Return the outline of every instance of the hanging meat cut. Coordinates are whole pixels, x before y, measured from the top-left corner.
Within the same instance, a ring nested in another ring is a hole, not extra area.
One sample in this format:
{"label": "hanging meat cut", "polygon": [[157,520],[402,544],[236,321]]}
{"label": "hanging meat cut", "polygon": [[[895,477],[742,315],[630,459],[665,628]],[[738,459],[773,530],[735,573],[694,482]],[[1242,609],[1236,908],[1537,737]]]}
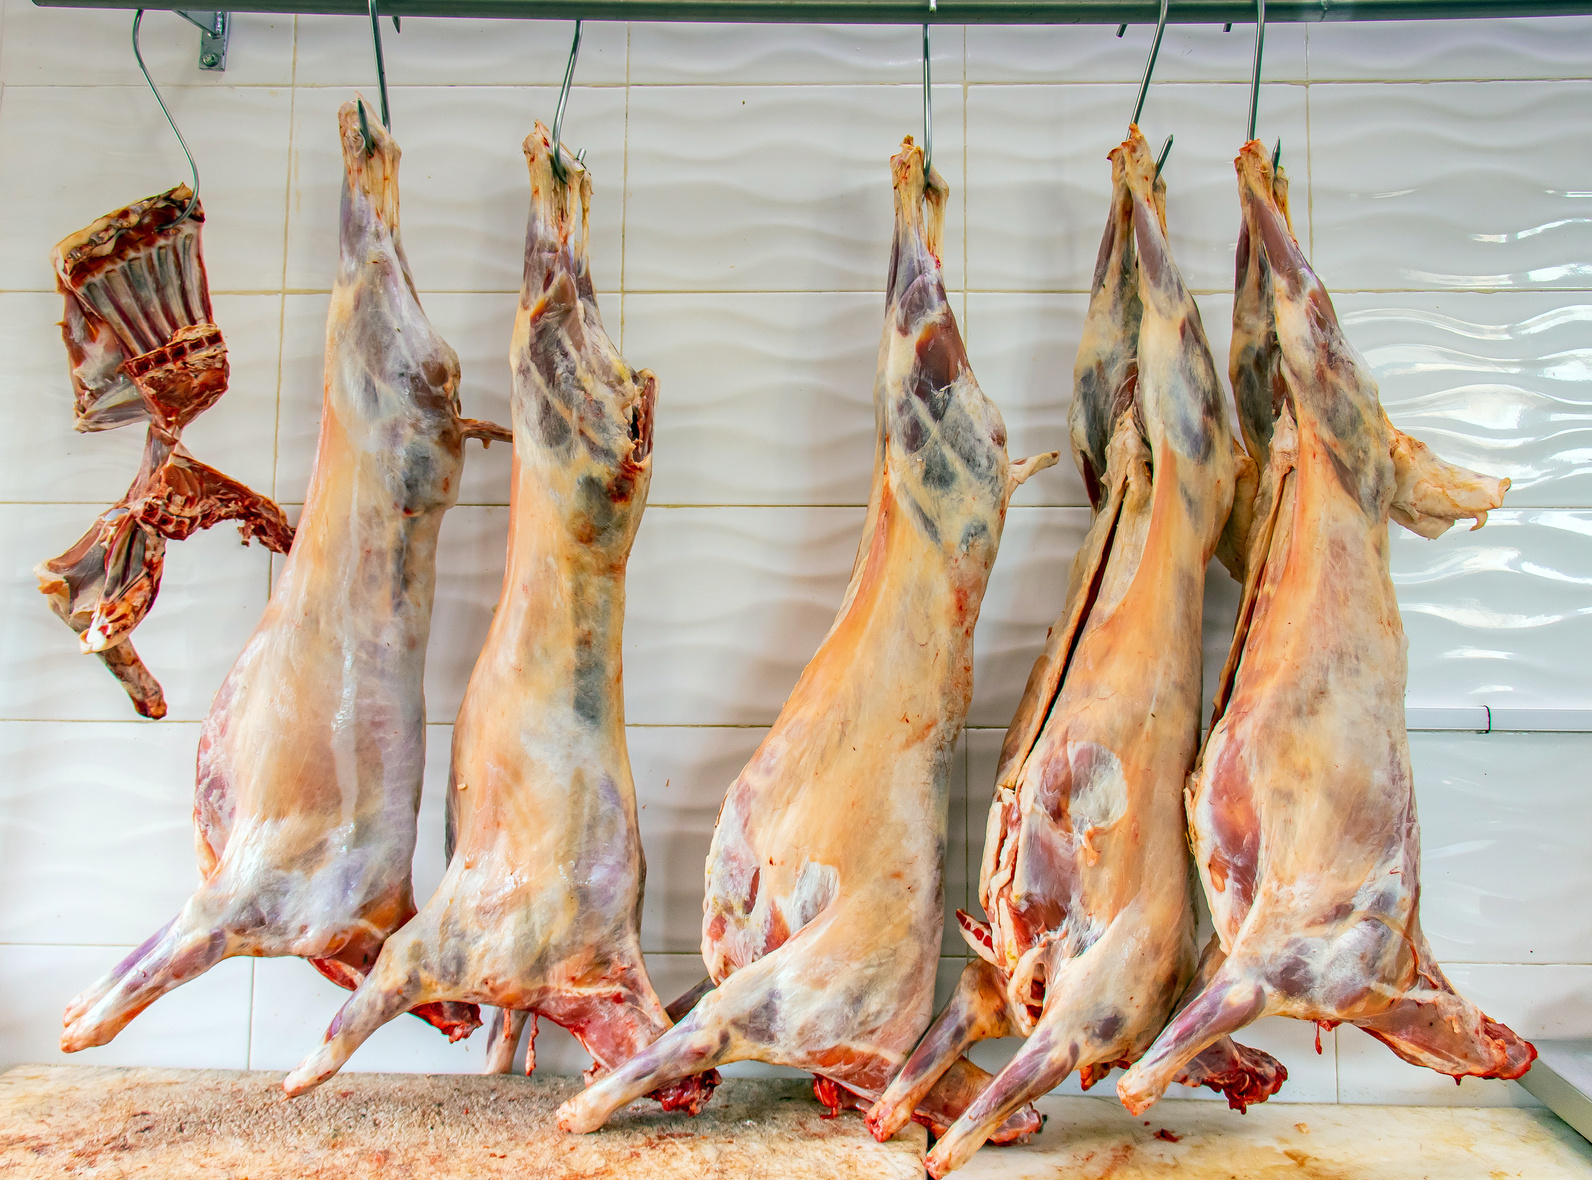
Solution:
{"label": "hanging meat cut", "polygon": [[[1009,464],[1001,417],[974,380],[944,290],[938,255],[946,189],[909,138],[892,161],[896,223],[875,399],[876,463],[862,542],[839,615],[769,733],[724,800],[709,856],[702,950],[716,984],[669,1033],[560,1109],[560,1124],[571,1131],[594,1131],[621,1105],[657,1087],[731,1061],[753,1059],[796,1066],[821,1076],[820,1091],[836,1103],[878,1097],[930,1019],[943,916],[942,876],[951,758],[972,694],[972,634],[1014,486],[1057,459],[1055,453]],[[920,1116],[942,1129],[961,1113],[989,1076],[960,1060],[921,1102]],[[1029,1134],[1039,1123],[1031,1109],[1013,1117],[1003,1137]]]}
{"label": "hanging meat cut", "polygon": [[65,307],[62,329],[71,364],[76,430],[92,433],[144,420],[148,425],[142,464],[124,498],[103,513],[73,547],[36,567],[40,587],[56,614],[80,636],[81,651],[97,654],[126,690],[139,714],[158,719],[167,711],[161,688],[135,652],[128,638],[152,607],[160,585],[166,540],[180,540],[227,519],[237,522],[245,542],[255,537],[274,552],[287,553],[293,532],[276,504],[192,457],[180,444],[181,430],[226,391],[229,372],[225,347],[212,315],[200,240],[203,210],[184,185],[101,218],[58,244],[51,256]]}
{"label": "hanging meat cut", "polygon": [[[1097,512],[1071,574],[1068,602],[1035,667],[1002,749],[979,884],[988,925],[959,911],[964,935],[976,954],[946,1008],[868,1118],[881,1141],[899,1129],[945,1068],[976,1040],[1022,1035],[1027,1043],[927,1156],[926,1169],[937,1178],[962,1165],[1010,1114],[1078,1069],[1086,1086],[1136,1059],[1160,1031],[1195,968],[1196,949],[1181,789],[1196,751],[1201,693],[1201,623],[1205,570],[1229,516],[1237,467],[1225,404],[1197,309],[1170,255],[1165,230],[1165,189],[1149,146],[1135,126],[1112,153],[1113,197],[1077,363],[1070,418],[1072,448]],[[1207,1049],[1189,1081],[1225,1091],[1236,1109],[1271,1095],[1287,1075],[1278,1062],[1224,1039]]]}
{"label": "hanging meat cut", "polygon": [[1366,366],[1338,326],[1330,298],[1300,251],[1263,146],[1251,141],[1237,159],[1244,222],[1238,252],[1232,377],[1246,441],[1263,472],[1247,548],[1247,576],[1235,637],[1218,692],[1212,728],[1187,790],[1191,842],[1219,937],[1201,967],[1201,986],[1117,1088],[1128,1109],[1138,1114],[1212,1041],[1268,1014],[1360,1026],[1408,1061],[1456,1076],[1518,1078],[1532,1063],[1534,1048],[1457,995],[1434,960],[1419,923],[1419,842],[1404,713],[1406,646],[1389,569],[1388,516],[1431,538],[1464,517],[1483,523],[1509,484],[1444,464],[1389,424]]}
{"label": "hanging meat cut", "polygon": [[[455,726],[448,810],[449,866],[441,886],[415,919],[388,941],[371,973],[333,1021],[322,1047],[286,1079],[288,1093],[299,1094],[331,1076],[379,1026],[419,1003],[470,1001],[498,1006],[489,1067],[506,1073],[527,1022],[533,1031],[526,1072],[534,1067],[535,1020],[543,1016],[573,1033],[592,1056],[598,1077],[651,1043],[671,1026],[644,967],[638,930],[645,870],[625,734],[621,665],[625,569],[650,485],[655,377],[628,367],[602,329],[586,256],[589,175],[564,151],[562,179],[555,175],[552,137],[540,122],[524,143],[532,190],[523,284],[511,354],[515,459],[508,558],[502,594]],[[667,1085],[655,1094],[667,1109],[699,1110],[718,1080],[712,1073]]]}
{"label": "hanging meat cut", "polygon": [[[326,380],[318,454],[296,536],[261,623],[218,692],[200,735],[195,804],[196,844],[203,882],[175,919],[69,1005],[61,1045],[66,1052],[106,1043],[152,1001],[231,955],[302,956],[344,988],[357,985],[387,937],[414,914],[410,874],[424,759],[423,671],[433,597],[436,542],[443,515],[458,495],[464,439],[502,437],[502,429],[459,417],[457,357],[424,318],[398,238],[397,147],[368,110],[362,120],[351,102],[338,112],[344,160],[340,260],[328,322]],[[473,1007],[436,1004],[419,1014],[456,1039],[480,1023]]]}

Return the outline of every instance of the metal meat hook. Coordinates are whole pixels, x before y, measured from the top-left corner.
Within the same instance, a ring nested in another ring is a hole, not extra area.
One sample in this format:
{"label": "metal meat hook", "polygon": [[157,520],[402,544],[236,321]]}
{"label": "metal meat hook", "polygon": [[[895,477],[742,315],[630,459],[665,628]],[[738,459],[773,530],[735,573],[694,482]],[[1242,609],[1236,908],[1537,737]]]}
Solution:
{"label": "metal meat hook", "polygon": [[192,153],[153,80],[142,58],[139,38],[141,22],[145,9],[138,9],[132,24],[131,40],[136,62],[160,108],[177,139],[188,161],[193,179],[192,192],[189,202],[174,224],[178,224],[187,219],[198,205],[200,185],[199,173]]}
{"label": "metal meat hook", "polygon": [[[568,174],[563,163],[563,150],[561,136],[563,121],[581,41],[583,21],[577,18],[574,34],[557,104],[552,132],[552,153],[550,161],[554,175],[562,183],[568,183]],[[577,163],[581,163],[584,152],[576,154]]]}
{"label": "metal meat hook", "polygon": [[[1169,0],[1161,0],[1158,20],[1130,124],[1137,125],[1141,117],[1154,67],[1156,63],[1169,13]],[[1156,174],[1159,175],[1172,146],[1173,136],[1169,135],[1164,142],[1156,164]]]}
{"label": "metal meat hook", "polygon": [[[391,126],[388,93],[385,71],[381,30],[379,21],[378,0],[368,0],[373,36],[374,51],[378,77],[383,127],[390,131]],[[358,115],[367,156],[374,153],[375,143],[370,133],[363,102],[358,105]],[[401,31],[396,14],[393,18],[395,31]]]}
{"label": "metal meat hook", "polygon": [[1259,87],[1261,76],[1265,27],[1265,0],[1257,0],[1257,25],[1254,51],[1248,127],[1247,142],[1255,139],[1257,123]]}
{"label": "metal meat hook", "polygon": [[933,149],[933,130],[932,111],[929,24],[925,23],[922,27],[923,95],[923,159],[925,183],[928,184],[931,173]]}

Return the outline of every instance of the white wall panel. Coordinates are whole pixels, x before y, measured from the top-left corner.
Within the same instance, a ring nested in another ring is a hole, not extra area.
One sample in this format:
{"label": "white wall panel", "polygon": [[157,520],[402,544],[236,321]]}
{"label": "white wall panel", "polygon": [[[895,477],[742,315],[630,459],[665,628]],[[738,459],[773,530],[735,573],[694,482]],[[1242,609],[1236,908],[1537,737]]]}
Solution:
{"label": "white wall panel", "polygon": [[1592,305],[1585,296],[1505,290],[1501,292],[1349,293],[1334,299],[1341,322],[1374,371],[1385,407],[1397,426],[1427,442],[1447,460],[1513,480],[1507,501],[1511,507],[1581,505],[1592,502],[1592,348],[1588,344]]}
{"label": "white wall panel", "polygon": [[246,959],[227,960],[175,993],[158,999],[110,1044],[71,1056],[60,1052],[61,1014],[67,1003],[105,974],[134,949],[133,945],[43,945],[0,944],[0,1068],[27,1063],[241,1069],[248,1063],[254,961]]}
{"label": "white wall panel", "polygon": [[1584,673],[1592,656],[1592,510],[1542,509],[1495,512],[1483,530],[1456,528],[1436,540],[1427,540],[1396,526],[1392,530],[1392,567],[1410,646],[1407,700],[1411,706],[1489,704],[1505,707],[1592,708],[1592,680]]}
{"label": "white wall panel", "polygon": [[[627,720],[649,876],[641,936],[658,992],[668,1000],[700,979],[702,868],[720,801],[832,621],[856,552],[871,459],[872,388],[890,232],[889,154],[922,126],[915,27],[700,26],[587,23],[564,135],[593,170],[592,263],[607,328],[633,365],[658,372],[655,478],[630,568],[625,654]],[[1592,21],[1564,20],[1270,27],[1259,133],[1282,140],[1297,227],[1396,421],[1449,458],[1516,481],[1485,530],[1427,541],[1393,530],[1393,572],[1406,616],[1412,707],[1592,708],[1588,317]],[[3,0],[0,16],[0,386],[9,415],[0,457],[0,747],[0,1062],[54,1059],[60,1007],[175,911],[195,879],[188,821],[196,724],[265,605],[272,563],[227,526],[170,548],[162,597],[134,640],[169,695],[172,723],[146,724],[36,593],[32,565],[64,548],[133,476],[139,432],[74,435],[49,247],[97,216],[186,178],[186,165],[130,60],[127,13],[54,10]],[[152,11],[142,43],[203,169],[208,267],[232,362],[232,389],[186,436],[197,457],[277,496],[297,515],[316,446],[340,178],[334,111],[357,87],[376,97],[368,21],[360,17],[237,17],[227,72],[195,70],[197,31]],[[1006,417],[1013,456],[1065,446],[1072,368],[1110,185],[1106,153],[1123,134],[1151,30],[1138,24],[1119,40],[1111,27],[935,29],[935,165],[949,182],[946,273],[977,377]],[[1456,984],[1524,1035],[1590,1035],[1592,945],[1584,734],[1417,734],[1411,739],[1424,833],[1424,926]],[[572,22],[410,20],[383,35],[402,170],[404,242],[428,315],[461,357],[464,412],[506,422],[512,330],[529,192],[520,144],[535,117],[550,122]],[[1050,624],[1089,514],[1067,455],[1017,493],[976,636],[974,705],[954,765],[946,909],[974,905],[986,811],[999,741]],[[1172,244],[1225,373],[1237,211],[1232,160],[1243,134],[1253,25],[1169,28],[1142,123],[1153,140],[1178,136],[1166,173]],[[158,1003],[88,1061],[285,1069],[314,1047],[345,995],[300,961],[232,961]],[[414,876],[422,901],[442,877],[442,811],[453,719],[497,600],[506,535],[509,449],[470,446],[460,500],[443,525],[427,678],[428,760]],[[1279,1101],[1525,1102],[1517,1086],[1449,1080],[1405,1065],[1353,1028],[1324,1035],[1301,1023],[1268,1019],[1239,1037],[1282,1058],[1291,1078]],[[455,1046],[416,1020],[380,1032],[349,1068],[476,1070],[486,1034]],[[1206,582],[1206,696],[1226,654],[1238,588],[1217,568]],[[543,1026],[541,1068],[577,1072],[586,1060],[568,1034]],[[966,952],[948,929],[938,988],[948,995]],[[975,1054],[997,1068],[1014,1046],[1002,1041]]]}
{"label": "white wall panel", "polygon": [[1592,279],[1592,219],[1587,218],[1585,194],[1592,185],[1592,82],[1458,82],[1421,85],[1317,85],[1309,87],[1312,158],[1313,261],[1329,286],[1340,290],[1586,288]]}
{"label": "white wall panel", "polygon": [[[537,117],[550,124],[556,89],[417,86],[391,89],[391,118],[403,155],[400,170],[400,229],[413,280],[420,291],[518,291],[523,265],[524,231],[529,209],[528,171],[520,146]],[[336,268],[339,196],[343,173],[336,119],[338,108],[353,96],[345,87],[298,88],[294,102],[292,190],[288,208],[288,251],[285,284],[288,289],[330,290]],[[622,256],[621,225],[625,145],[625,92],[621,89],[583,86],[571,94],[565,142],[584,149],[594,178],[591,223],[593,280],[600,290],[618,290]],[[375,87],[362,87],[375,104]]]}
{"label": "white wall panel", "polygon": [[[0,225],[0,290],[54,291],[50,252],[58,241],[117,208],[191,179],[186,160],[144,87],[7,84],[0,107],[0,205],[32,212]],[[281,290],[281,245],[288,164],[287,133],[292,94],[287,88],[167,86],[165,100],[193,143],[202,145],[208,181],[201,190],[207,222],[204,249],[212,292]]]}
{"label": "white wall panel", "polygon": [[1574,964],[1592,962],[1592,916],[1583,900],[1592,890],[1592,857],[1587,856],[1587,833],[1592,831],[1592,793],[1586,790],[1586,768],[1592,760],[1592,735],[1462,734],[1411,734],[1411,749],[1422,829],[1422,924],[1440,960],[1451,963]]}
{"label": "white wall panel", "polygon": [[649,498],[651,504],[766,504],[865,505],[874,447],[871,373],[879,346],[884,296],[876,292],[690,293],[625,295],[626,356],[633,366],[654,369],[659,379],[653,477]]}
{"label": "white wall panel", "polygon": [[[1119,37],[1113,25],[976,25],[967,27],[967,78],[971,83],[1018,82],[1038,84],[1140,81],[1154,31],[1153,24],[1133,24]],[[1235,24],[1229,33],[1216,25],[1169,24],[1164,32],[1154,76],[1160,82],[1248,81],[1251,75],[1254,38],[1254,24]],[[1306,25],[1273,22],[1267,27],[1264,45],[1264,76],[1267,81],[1303,81],[1306,71]],[[1131,100],[1122,117],[1131,113]]]}
{"label": "white wall panel", "polygon": [[[625,291],[775,291],[883,290],[890,247],[891,203],[888,160],[906,133],[921,136],[921,87],[903,86],[631,87],[628,132]],[[961,87],[935,85],[935,167],[959,177],[962,154]],[[944,251],[948,287],[962,286],[962,200],[954,193],[947,207]]]}
{"label": "white wall panel", "polygon": [[[1106,156],[1124,137],[1138,88],[1125,84],[1088,86],[982,86],[970,88],[968,102],[968,285],[970,290],[1088,291],[1104,226],[1112,173]],[[1168,133],[1177,137],[1164,171],[1168,182],[1167,221],[1171,244],[1188,288],[1229,292],[1233,279],[1233,253],[1239,226],[1233,159],[1243,141],[1248,111],[1248,86],[1166,84],[1152,88],[1142,118],[1144,133],[1157,148]],[[1283,138],[1284,164],[1294,180],[1293,216],[1302,240],[1308,240],[1310,202],[1299,199],[1308,187],[1305,87],[1267,83],[1261,90],[1259,135]]]}

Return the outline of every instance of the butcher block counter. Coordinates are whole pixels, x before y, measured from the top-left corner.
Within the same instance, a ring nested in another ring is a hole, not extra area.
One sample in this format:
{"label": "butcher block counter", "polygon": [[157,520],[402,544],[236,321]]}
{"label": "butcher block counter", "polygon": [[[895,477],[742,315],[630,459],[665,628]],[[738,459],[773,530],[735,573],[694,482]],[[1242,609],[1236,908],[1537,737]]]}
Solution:
{"label": "butcher block counter", "polygon": [[[801,1081],[730,1079],[697,1120],[662,1114],[650,1103],[635,1103],[596,1136],[566,1136],[554,1127],[553,1110],[579,1083],[557,1078],[344,1074],[303,1099],[286,1100],[279,1073],[21,1065],[0,1076],[0,1176],[7,1180],[59,1177],[261,1180],[370,1177],[379,1180],[558,1180],[582,1178],[845,1180],[918,1180],[925,1132],[914,1125],[886,1145],[873,1142],[855,1113],[829,1119]],[[1138,1121],[1109,1099],[1052,1097],[1039,1101],[1048,1125],[1028,1146],[984,1149],[956,1176],[970,1180],[1150,1180],[1504,1180],[1592,1180],[1592,1147],[1548,1111],[1272,1104],[1238,1117],[1219,1102],[1163,1101]]]}

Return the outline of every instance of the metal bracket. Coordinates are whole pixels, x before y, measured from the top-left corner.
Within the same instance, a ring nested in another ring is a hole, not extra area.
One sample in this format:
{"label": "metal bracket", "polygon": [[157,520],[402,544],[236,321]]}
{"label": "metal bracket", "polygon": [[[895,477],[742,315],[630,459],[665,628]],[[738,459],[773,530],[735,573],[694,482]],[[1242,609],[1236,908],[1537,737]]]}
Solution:
{"label": "metal bracket", "polygon": [[225,71],[230,28],[230,13],[222,11],[198,10],[172,10],[178,15],[199,29],[201,34],[198,64],[202,71]]}

